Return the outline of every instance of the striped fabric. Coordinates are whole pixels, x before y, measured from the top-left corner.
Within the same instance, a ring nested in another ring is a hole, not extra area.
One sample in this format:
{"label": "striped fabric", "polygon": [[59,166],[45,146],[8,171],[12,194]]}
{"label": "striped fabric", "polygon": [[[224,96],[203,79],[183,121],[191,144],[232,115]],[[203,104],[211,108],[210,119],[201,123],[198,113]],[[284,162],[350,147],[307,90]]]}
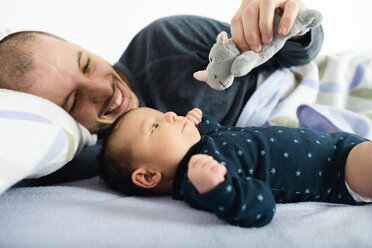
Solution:
{"label": "striped fabric", "polygon": [[[307,65],[278,70],[269,75],[261,72],[258,83],[258,88],[246,104],[236,126],[261,126],[274,125],[294,127],[305,127],[318,130],[314,127],[328,128],[355,133],[366,138],[372,138],[372,48],[371,50],[351,51],[340,54],[321,56]],[[360,130],[358,123],[365,128]]]}

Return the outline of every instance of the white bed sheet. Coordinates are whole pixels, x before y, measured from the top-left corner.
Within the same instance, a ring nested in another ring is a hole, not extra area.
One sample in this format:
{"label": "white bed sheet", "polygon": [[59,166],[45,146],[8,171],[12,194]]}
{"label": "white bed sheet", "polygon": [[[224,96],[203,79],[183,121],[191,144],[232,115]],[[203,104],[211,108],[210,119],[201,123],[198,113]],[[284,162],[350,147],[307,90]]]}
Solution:
{"label": "white bed sheet", "polygon": [[98,177],[57,186],[19,188],[12,188],[0,196],[0,247],[205,247],[372,247],[372,205],[352,206],[312,202],[291,204],[279,204],[273,221],[267,226],[260,228],[242,228],[226,224],[210,213],[193,209],[181,201],[176,201],[168,197],[128,197],[114,192],[107,188]]}

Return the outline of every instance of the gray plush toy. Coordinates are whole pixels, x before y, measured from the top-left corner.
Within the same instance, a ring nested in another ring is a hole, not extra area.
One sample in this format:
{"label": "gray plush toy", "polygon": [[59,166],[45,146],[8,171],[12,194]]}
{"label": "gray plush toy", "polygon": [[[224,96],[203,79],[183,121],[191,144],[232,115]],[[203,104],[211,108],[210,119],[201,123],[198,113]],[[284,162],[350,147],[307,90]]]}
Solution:
{"label": "gray plush toy", "polygon": [[252,51],[247,51],[241,54],[240,52],[232,40],[227,38],[226,32],[221,32],[217,37],[217,41],[213,46],[209,54],[209,63],[206,70],[195,72],[194,76],[197,80],[206,82],[212,88],[216,90],[225,90],[231,86],[235,77],[243,76],[250,72],[254,68],[264,63],[282,48],[287,40],[296,35],[302,35],[309,31],[310,28],[320,25],[322,18],[321,13],[315,10],[307,9],[299,13],[291,29],[287,35],[283,36],[278,34],[278,26],[281,18],[280,14],[277,10],[274,17],[273,31],[274,30],[272,42],[268,44],[263,44],[260,52],[256,53]]}

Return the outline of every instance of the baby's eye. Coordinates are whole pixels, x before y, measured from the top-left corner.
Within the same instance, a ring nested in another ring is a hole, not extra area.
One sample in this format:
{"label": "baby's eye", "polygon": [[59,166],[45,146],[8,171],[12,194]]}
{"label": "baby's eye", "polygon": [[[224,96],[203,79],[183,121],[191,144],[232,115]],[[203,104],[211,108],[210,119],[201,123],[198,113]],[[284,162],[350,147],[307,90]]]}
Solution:
{"label": "baby's eye", "polygon": [[160,126],[156,123],[154,123],[153,125],[152,123],[151,129],[151,133],[152,133]]}

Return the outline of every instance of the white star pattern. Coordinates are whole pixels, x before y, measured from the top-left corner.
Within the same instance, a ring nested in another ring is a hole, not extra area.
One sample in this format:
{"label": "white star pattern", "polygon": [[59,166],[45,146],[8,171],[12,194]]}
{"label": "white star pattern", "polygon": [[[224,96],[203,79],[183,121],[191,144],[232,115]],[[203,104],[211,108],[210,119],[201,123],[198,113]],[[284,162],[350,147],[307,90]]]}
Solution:
{"label": "white star pattern", "polygon": [[263,195],[261,194],[260,193],[257,197],[257,198],[259,201],[263,201],[264,199]]}
{"label": "white star pattern", "polygon": [[208,120],[206,120],[206,124],[209,125],[210,123],[210,121]]}
{"label": "white star pattern", "polygon": [[229,184],[226,188],[227,193],[228,192],[232,192],[232,186],[230,185]]}
{"label": "white star pattern", "polygon": [[[212,145],[207,144],[200,150],[210,154],[216,153],[215,157],[227,154],[233,154],[233,160],[245,164],[236,167],[229,161],[229,168],[234,176],[238,177],[248,185],[255,180],[255,174],[265,176],[274,182],[271,191],[275,194],[291,191],[297,195],[296,199],[303,199],[323,201],[327,195],[338,202],[342,200],[343,196],[338,190],[333,191],[330,185],[323,185],[322,192],[313,186],[313,181],[308,185],[304,184],[295,186],[295,182],[300,182],[305,178],[309,177],[308,172],[312,177],[319,176],[318,180],[333,175],[340,177],[344,175],[342,171],[333,166],[333,153],[343,150],[346,143],[342,144],[341,140],[349,141],[349,136],[339,137],[335,138],[333,143],[324,142],[331,137],[327,134],[321,135],[316,135],[304,129],[292,131],[285,129],[274,129],[270,132],[266,133],[268,130],[257,128],[257,130],[250,128],[224,128],[215,134],[221,134],[216,140],[216,148]],[[287,177],[292,179],[294,184],[284,188],[282,184],[275,180],[282,180],[284,169],[287,170]],[[256,191],[256,203],[261,204],[265,204],[267,196]],[[311,172],[307,171],[306,165],[312,165],[319,160],[323,164],[328,166],[318,167],[318,173],[315,166]],[[307,157],[306,162],[302,164],[297,164],[293,159],[298,155]],[[231,185],[225,184],[225,194],[235,194],[235,188]],[[242,203],[237,209],[243,212],[250,209],[250,205]],[[262,219],[267,212],[255,212],[257,219]],[[283,199],[277,198],[278,202],[287,202],[292,198],[285,196]],[[217,207],[218,211],[226,211],[231,209],[223,206]],[[278,163],[282,163],[284,167],[271,163],[271,160],[278,160]],[[232,139],[239,137],[239,143],[230,142]],[[325,156],[320,157],[322,154],[318,151],[328,151],[328,155],[324,152]],[[245,137],[238,132],[249,132]],[[226,166],[226,161],[220,161],[220,164]],[[283,141],[280,137],[286,137],[288,141]],[[317,149],[306,148],[316,145]],[[214,125],[214,122],[210,121],[206,124]],[[292,168],[285,168],[287,164],[292,166]],[[222,132],[225,130],[232,130],[229,132]],[[287,142],[288,148],[284,148]],[[302,168],[305,172],[302,176]],[[271,209],[275,213],[275,207]],[[301,150],[297,148],[304,146]],[[271,155],[272,150],[275,155]],[[254,146],[252,150],[248,149]],[[291,152],[291,158],[288,157]],[[256,136],[253,132],[258,133]],[[252,163],[257,162],[254,166]],[[211,151],[207,150],[211,147]]]}

